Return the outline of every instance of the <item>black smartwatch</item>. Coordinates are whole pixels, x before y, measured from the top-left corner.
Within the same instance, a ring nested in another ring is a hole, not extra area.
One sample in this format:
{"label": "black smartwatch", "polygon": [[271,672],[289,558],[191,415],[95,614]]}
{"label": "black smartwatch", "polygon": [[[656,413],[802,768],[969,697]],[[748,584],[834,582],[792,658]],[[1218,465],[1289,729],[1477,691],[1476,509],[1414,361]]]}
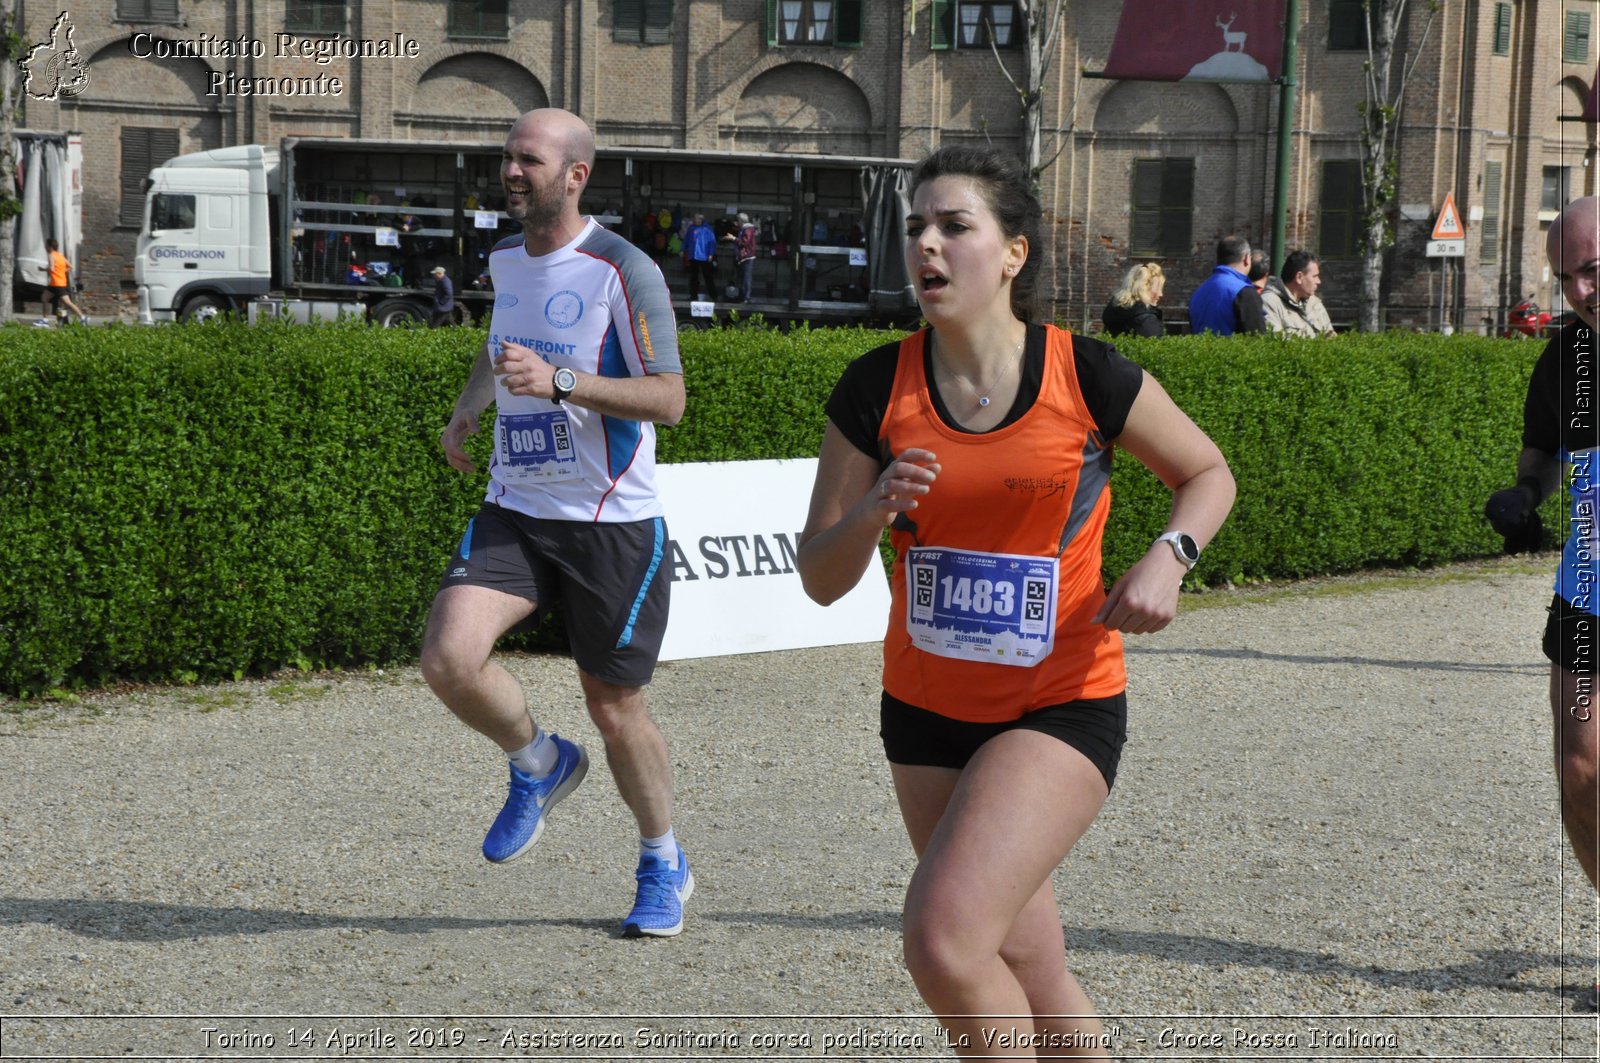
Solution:
{"label": "black smartwatch", "polygon": [[1192,569],[1199,560],[1200,551],[1198,546],[1191,536],[1179,531],[1172,531],[1159,536],[1156,541],[1169,543],[1174,553],[1185,565],[1187,569]]}
{"label": "black smartwatch", "polygon": [[552,379],[553,393],[552,401],[559,404],[571,396],[577,385],[577,379],[575,373],[569,368],[562,367],[556,370]]}

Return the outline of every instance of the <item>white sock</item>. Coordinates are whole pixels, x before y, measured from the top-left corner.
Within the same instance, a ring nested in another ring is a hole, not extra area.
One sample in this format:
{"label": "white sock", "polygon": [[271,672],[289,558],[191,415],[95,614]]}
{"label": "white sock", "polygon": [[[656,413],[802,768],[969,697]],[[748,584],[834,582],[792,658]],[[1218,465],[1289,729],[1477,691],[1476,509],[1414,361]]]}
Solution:
{"label": "white sock", "polygon": [[651,854],[662,860],[671,868],[676,870],[678,866],[678,848],[673,830],[669,829],[666,833],[658,837],[641,837],[641,850],[643,854]]}
{"label": "white sock", "polygon": [[523,748],[509,754],[510,761],[526,774],[536,778],[542,778],[554,770],[559,758],[559,752],[555,743],[545,731],[536,727],[536,734],[533,742]]}

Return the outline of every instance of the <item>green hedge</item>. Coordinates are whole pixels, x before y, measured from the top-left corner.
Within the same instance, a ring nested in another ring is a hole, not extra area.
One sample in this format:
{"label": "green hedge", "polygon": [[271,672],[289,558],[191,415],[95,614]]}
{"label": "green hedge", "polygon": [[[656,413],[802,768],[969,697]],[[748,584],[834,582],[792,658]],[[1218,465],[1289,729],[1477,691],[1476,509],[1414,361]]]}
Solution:
{"label": "green hedge", "polygon": [[232,328],[9,330],[0,363],[0,476],[4,477],[0,567],[10,575],[0,596],[0,691],[19,692],[124,679],[185,679],[234,676],[280,666],[392,661],[416,646],[420,612],[439,577],[449,530],[463,524],[476,489],[437,460],[437,434],[470,358],[464,337],[450,344],[439,334],[347,329]]}
{"label": "green hedge", "polygon": [[[457,475],[444,464],[436,440],[483,336],[479,331],[228,325],[172,328],[6,329],[0,336],[0,694],[25,694],[125,680],[191,681],[296,667],[379,664],[412,658],[443,563],[483,490],[483,478]],[[1422,564],[1494,553],[1500,545],[1479,514],[1486,495],[1514,478],[1523,390],[1539,345],[1489,339],[1392,334],[1303,343],[1202,337],[1126,342],[1124,350],[1152,372],[1227,454],[1241,487],[1235,514],[1194,574],[1201,581],[1294,577],[1386,564]],[[725,329],[682,333],[689,401],[683,424],[660,432],[659,458],[666,462],[814,456],[822,430],[822,403],[845,363],[893,334],[852,330]],[[1166,491],[1135,461],[1118,461],[1106,561],[1113,576],[1139,557],[1166,518]],[[486,466],[487,432],[472,443]]]}
{"label": "green hedge", "polygon": [[[1203,582],[1312,576],[1372,566],[1429,564],[1494,554],[1502,545],[1480,514],[1489,494],[1514,482],[1527,380],[1543,344],[1466,336],[1442,337],[1394,332],[1313,342],[1205,337],[1125,341],[1120,348],[1150,371],[1222,449],[1238,482],[1239,496],[1229,521],[1197,567],[1195,577]],[[1117,573],[1137,559],[1166,518],[1166,490],[1134,461],[1122,460],[1113,481],[1114,507],[1107,534],[1106,568]],[[1559,499],[1544,509],[1547,527],[1562,527]]]}

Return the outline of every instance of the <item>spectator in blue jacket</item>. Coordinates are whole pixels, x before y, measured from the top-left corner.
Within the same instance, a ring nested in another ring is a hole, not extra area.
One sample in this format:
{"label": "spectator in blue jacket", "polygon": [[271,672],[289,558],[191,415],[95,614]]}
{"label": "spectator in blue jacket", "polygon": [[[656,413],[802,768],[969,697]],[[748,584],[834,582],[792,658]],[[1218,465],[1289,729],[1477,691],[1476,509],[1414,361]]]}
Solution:
{"label": "spectator in blue jacket", "polygon": [[448,326],[454,323],[455,315],[455,303],[452,283],[444,266],[435,266],[432,271],[435,282],[430,327]]}
{"label": "spectator in blue jacket", "polygon": [[717,240],[712,227],[706,222],[703,214],[695,213],[693,224],[685,240],[685,249],[689,278],[689,297],[691,301],[698,299],[703,277],[707,299],[715,301],[716,297],[715,255]]}
{"label": "spectator in blue jacket", "polygon": [[1189,304],[1190,332],[1197,334],[1209,331],[1225,337],[1238,333],[1266,332],[1266,321],[1261,295],[1249,279],[1251,249],[1247,239],[1231,235],[1219,241],[1217,247],[1217,263],[1210,277],[1193,292]]}

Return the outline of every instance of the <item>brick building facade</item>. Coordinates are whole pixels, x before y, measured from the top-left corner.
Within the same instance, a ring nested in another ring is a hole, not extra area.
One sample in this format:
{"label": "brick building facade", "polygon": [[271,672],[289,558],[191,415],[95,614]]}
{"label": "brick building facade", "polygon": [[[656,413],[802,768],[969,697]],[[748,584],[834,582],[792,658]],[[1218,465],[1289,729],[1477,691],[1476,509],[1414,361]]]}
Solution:
{"label": "brick building facade", "polygon": [[[93,0],[70,8],[73,42],[90,77],[78,95],[24,100],[23,126],[83,132],[85,234],[81,266],[93,310],[108,313],[113,292],[127,297],[143,172],[173,154],[303,135],[495,143],[516,114],[539,105],[565,106],[589,120],[602,144],[686,149],[734,159],[744,151],[910,158],[954,140],[1016,147],[1022,129],[1016,94],[990,49],[1021,77],[1019,12],[1006,0],[323,0]],[[1594,190],[1589,127],[1557,118],[1579,113],[1595,68],[1595,0],[1448,0],[1435,15],[1413,3],[1399,45],[1417,59],[1406,97],[1399,153],[1399,224],[1384,291],[1384,320],[1403,327],[1491,328],[1498,312],[1530,293],[1547,306],[1560,299],[1543,263],[1544,232],[1561,201]],[[1070,2],[1043,94],[1048,295],[1058,317],[1077,326],[1093,321],[1130,261],[1160,259],[1169,273],[1166,304],[1177,309],[1210,267],[1216,237],[1238,231],[1264,246],[1270,241],[1278,91],[1270,86],[1112,81],[1082,77],[1105,66],[1122,4],[1108,0]],[[1359,206],[1357,126],[1365,51],[1350,29],[1359,0],[1302,0],[1287,244],[1323,255],[1326,299],[1338,323],[1354,321],[1359,272],[1353,225]],[[1468,225],[1466,257],[1445,262],[1422,254],[1432,220],[1450,191]],[[60,8],[23,4],[24,41],[48,40]]]}

